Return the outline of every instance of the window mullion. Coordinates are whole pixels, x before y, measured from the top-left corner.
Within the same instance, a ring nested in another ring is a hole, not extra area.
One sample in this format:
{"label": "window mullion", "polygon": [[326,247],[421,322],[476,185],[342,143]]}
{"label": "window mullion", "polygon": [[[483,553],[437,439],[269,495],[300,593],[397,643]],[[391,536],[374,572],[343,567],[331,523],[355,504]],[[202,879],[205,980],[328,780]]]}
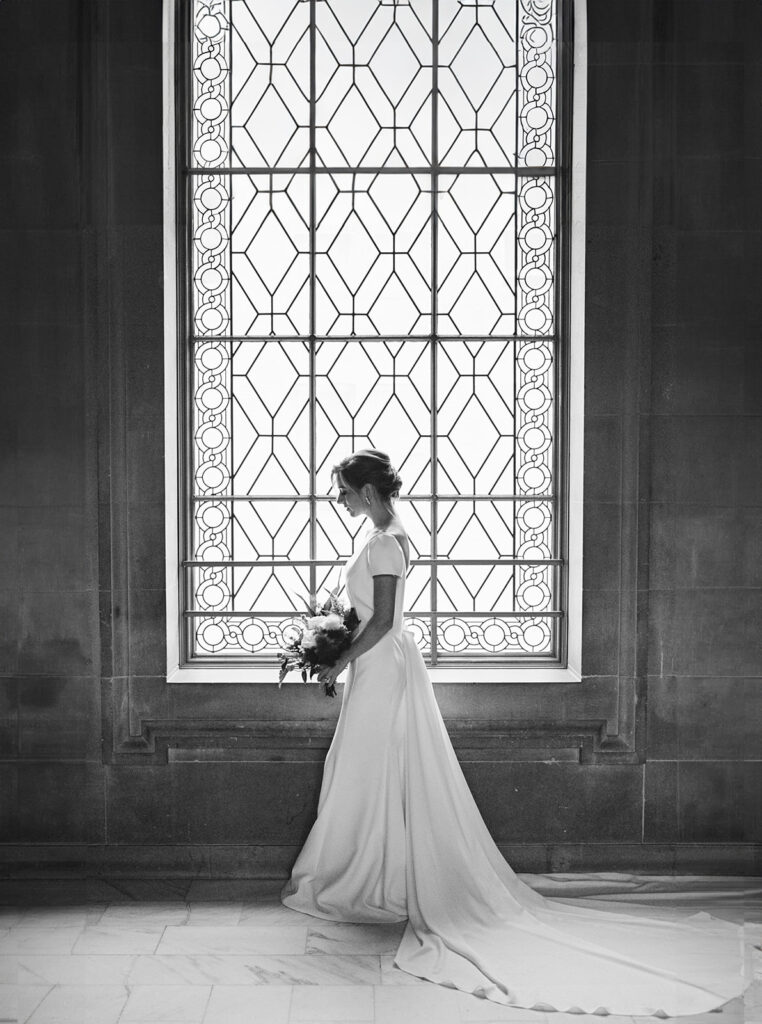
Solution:
{"label": "window mullion", "polygon": [[432,245],[431,258],[431,443],[431,562],[430,596],[431,600],[430,651],[430,662],[432,667],[436,666],[438,658],[437,604],[438,572],[438,505],[436,497],[438,490],[437,410],[438,406],[437,383],[438,357],[437,297],[438,285],[437,263],[438,257],[438,191],[439,187],[438,116],[438,62],[439,40],[439,5],[435,1],[432,5],[432,81],[431,102],[432,106],[431,127],[431,193],[432,197],[431,232]]}
{"label": "window mullion", "polygon": [[317,487],[316,482],[316,332],[316,178],[315,170],[316,160],[315,138],[316,130],[316,0],[310,0],[309,50],[310,54],[309,119],[309,293],[309,415],[310,419],[309,430],[310,447],[309,456],[310,501],[309,524],[310,537],[309,542],[310,553],[309,586],[310,596],[315,595],[317,590],[317,578],[315,561],[317,557],[316,542]]}

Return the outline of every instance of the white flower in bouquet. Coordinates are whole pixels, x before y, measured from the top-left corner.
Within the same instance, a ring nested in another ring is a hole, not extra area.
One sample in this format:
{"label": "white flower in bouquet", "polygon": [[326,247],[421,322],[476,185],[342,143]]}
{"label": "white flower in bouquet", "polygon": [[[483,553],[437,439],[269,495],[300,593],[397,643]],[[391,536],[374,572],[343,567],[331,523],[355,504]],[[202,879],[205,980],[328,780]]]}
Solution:
{"label": "white flower in bouquet", "polygon": [[335,613],[306,617],[305,623],[308,630],[322,630],[327,631],[336,630],[342,628],[344,624],[342,617]]}

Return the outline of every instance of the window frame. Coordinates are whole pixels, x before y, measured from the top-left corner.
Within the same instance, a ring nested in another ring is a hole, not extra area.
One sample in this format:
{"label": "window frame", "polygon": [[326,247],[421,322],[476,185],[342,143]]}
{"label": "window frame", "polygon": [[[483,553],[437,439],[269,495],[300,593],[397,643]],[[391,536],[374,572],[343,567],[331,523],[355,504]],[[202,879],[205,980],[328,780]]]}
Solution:
{"label": "window frame", "polygon": [[[433,683],[557,683],[581,681],[584,386],[584,338],[587,43],[585,0],[558,0],[564,4],[565,34],[558,44],[558,67],[572,94],[559,103],[560,136],[569,171],[558,173],[559,230],[556,260],[568,267],[559,301],[558,336],[567,342],[563,360],[557,360],[556,398],[560,440],[555,457],[556,471],[561,467],[557,522],[559,555],[567,562],[561,604],[565,609],[558,662],[525,663],[439,664],[428,669]],[[276,683],[278,668],[239,660],[229,663],[183,662],[183,574],[184,542],[182,524],[187,513],[183,468],[189,453],[183,450],[188,432],[184,423],[187,368],[181,326],[187,318],[185,277],[184,206],[183,174],[176,156],[184,150],[187,128],[182,110],[177,105],[178,84],[186,73],[187,50],[176,43],[186,35],[189,4],[181,0],[163,0],[163,115],[165,498],[167,677],[168,683]]]}

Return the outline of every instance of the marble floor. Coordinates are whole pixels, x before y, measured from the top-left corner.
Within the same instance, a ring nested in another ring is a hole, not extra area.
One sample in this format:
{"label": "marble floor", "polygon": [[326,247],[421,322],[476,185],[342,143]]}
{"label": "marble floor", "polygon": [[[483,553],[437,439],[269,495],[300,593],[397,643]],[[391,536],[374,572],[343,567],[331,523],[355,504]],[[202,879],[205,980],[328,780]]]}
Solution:
{"label": "marble floor", "polygon": [[[282,907],[277,897],[280,882],[247,880],[92,880],[74,881],[0,881],[0,1021],[33,1024],[299,1024],[349,1024],[459,1024],[514,1021],[542,1024],[580,1024],[580,1015],[513,1009],[414,979],[392,965],[402,926],[366,926],[328,923],[309,918]],[[743,998],[727,1003],[720,1011],[678,1020],[706,1024],[762,1024],[762,879],[733,879],[669,880],[622,884],[622,876],[608,875],[591,887],[581,875],[575,898],[615,901],[640,914],[649,906],[686,906],[745,924],[746,968],[751,984]],[[566,876],[520,876],[547,895],[569,892]],[[607,1016],[607,1024],[631,1024],[653,1019]]]}

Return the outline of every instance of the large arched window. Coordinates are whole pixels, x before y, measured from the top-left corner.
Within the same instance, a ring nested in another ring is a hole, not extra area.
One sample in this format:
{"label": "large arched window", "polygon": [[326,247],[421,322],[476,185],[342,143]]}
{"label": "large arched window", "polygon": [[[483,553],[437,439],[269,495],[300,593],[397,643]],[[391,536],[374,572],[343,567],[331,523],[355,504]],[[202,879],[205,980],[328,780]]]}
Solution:
{"label": "large arched window", "polygon": [[410,533],[413,559],[407,583],[407,621],[432,667],[565,667],[568,642],[569,383],[571,14],[563,0],[190,0],[174,27],[180,71],[176,83],[179,329],[180,524],[176,620],[178,665],[270,666],[308,597],[334,586],[360,526],[333,504],[330,467],[354,448],[371,446],[388,451],[405,481],[400,511]]}

